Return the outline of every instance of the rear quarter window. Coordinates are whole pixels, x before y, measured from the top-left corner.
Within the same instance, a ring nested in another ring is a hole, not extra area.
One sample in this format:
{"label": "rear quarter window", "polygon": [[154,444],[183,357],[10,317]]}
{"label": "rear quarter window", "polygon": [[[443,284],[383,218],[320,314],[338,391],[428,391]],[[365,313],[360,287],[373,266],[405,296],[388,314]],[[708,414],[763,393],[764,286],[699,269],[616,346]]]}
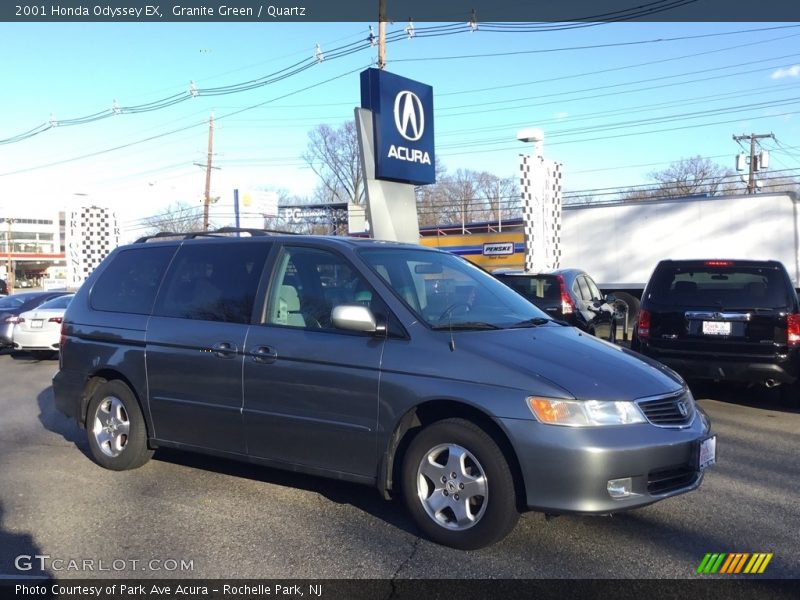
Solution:
{"label": "rear quarter window", "polygon": [[102,273],[93,287],[90,299],[91,308],[103,311],[140,314],[151,314],[159,284],[175,251],[175,247],[169,246],[147,248],[143,247],[120,251]]}

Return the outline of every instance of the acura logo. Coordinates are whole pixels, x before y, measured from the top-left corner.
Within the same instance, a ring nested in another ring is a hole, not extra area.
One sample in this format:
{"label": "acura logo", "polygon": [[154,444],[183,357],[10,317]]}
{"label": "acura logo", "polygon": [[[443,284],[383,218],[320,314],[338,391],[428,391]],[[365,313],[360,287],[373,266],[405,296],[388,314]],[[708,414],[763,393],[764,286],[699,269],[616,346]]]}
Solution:
{"label": "acura logo", "polygon": [[402,91],[395,97],[394,108],[394,118],[396,127],[401,136],[407,140],[412,141],[416,141],[420,139],[424,133],[425,121],[423,107],[422,103],[418,96],[409,91]]}

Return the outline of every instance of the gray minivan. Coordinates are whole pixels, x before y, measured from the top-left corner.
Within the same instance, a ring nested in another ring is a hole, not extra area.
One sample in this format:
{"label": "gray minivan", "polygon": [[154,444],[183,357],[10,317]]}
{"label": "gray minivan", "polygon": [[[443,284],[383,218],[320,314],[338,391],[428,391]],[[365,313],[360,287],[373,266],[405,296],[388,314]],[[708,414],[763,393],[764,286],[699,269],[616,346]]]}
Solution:
{"label": "gray minivan", "polygon": [[146,238],[112,252],[81,287],[66,312],[61,341],[60,368],[53,381],[56,406],[86,429],[93,457],[105,468],[120,470],[141,467],[158,447],[185,449],[372,485],[385,495],[402,494],[413,518],[431,540],[457,548],[474,549],[496,542],[512,531],[520,511],[603,514],[639,507],[699,487],[705,468],[715,462],[715,441],[707,418],[680,377],[665,366],[555,321],[501,282],[456,255],[412,245],[363,239],[268,234],[236,237],[211,233],[169,240]]}

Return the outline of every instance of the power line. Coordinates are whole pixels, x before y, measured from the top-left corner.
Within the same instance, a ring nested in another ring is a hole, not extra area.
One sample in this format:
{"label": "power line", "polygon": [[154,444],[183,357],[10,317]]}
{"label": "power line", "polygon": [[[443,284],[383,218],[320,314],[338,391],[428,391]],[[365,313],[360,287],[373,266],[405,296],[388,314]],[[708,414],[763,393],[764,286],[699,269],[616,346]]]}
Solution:
{"label": "power line", "polygon": [[[70,158],[30,167],[0,173],[0,176],[14,175],[40,169],[69,163],[109,153],[159,139],[173,134],[200,126],[205,126],[207,121],[200,121],[183,127],[124,144]],[[310,85],[254,105],[230,112],[217,118],[219,120],[251,110],[270,103],[308,90],[342,78],[362,70],[367,67],[361,66],[357,68],[328,79]]]}

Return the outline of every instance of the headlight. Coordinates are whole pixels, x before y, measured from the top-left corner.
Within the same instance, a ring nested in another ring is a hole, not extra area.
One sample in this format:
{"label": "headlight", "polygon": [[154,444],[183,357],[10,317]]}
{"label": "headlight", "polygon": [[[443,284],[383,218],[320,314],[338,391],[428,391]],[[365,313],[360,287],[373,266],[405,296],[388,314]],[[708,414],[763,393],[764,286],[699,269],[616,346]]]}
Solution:
{"label": "headlight", "polygon": [[591,426],[606,426],[645,423],[646,419],[635,403],[626,401],[570,400],[555,399],[538,397],[528,397],[528,405],[537,419],[541,422],[547,424],[578,427]]}

